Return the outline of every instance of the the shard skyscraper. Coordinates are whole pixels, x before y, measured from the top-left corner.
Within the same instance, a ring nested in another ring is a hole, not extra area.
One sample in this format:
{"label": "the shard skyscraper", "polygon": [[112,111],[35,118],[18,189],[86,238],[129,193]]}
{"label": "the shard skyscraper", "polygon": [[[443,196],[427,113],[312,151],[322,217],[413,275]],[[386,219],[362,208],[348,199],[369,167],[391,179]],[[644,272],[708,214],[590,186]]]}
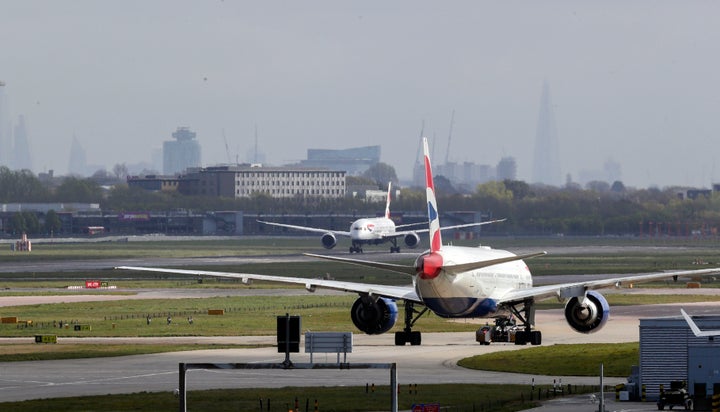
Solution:
{"label": "the shard skyscraper", "polygon": [[70,152],[70,157],[68,169],[69,174],[76,176],[86,176],[87,172],[87,160],[86,153],[76,136],[73,136]]}
{"label": "the shard skyscraper", "polygon": [[542,91],[536,135],[535,146],[533,170],[533,183],[540,183],[555,186],[560,186],[563,184],[560,164],[558,140],[554,114],[550,96],[548,83],[544,82]]}

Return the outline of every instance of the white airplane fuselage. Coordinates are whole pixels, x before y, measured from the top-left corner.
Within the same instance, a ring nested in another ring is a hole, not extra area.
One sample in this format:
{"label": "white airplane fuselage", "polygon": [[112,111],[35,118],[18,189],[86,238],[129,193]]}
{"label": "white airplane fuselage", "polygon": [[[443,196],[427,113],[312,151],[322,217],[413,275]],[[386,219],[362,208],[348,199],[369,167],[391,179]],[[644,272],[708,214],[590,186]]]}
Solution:
{"label": "white airplane fuselage", "polygon": [[378,218],[364,218],[356,220],[351,224],[350,231],[350,236],[353,243],[377,243],[385,241],[382,236],[394,234],[396,230],[395,224],[391,219],[383,217]]}
{"label": "white airplane fuselage", "polygon": [[[532,287],[532,274],[523,260],[516,260],[479,269],[457,273],[448,272],[444,268],[433,278],[420,275],[414,277],[414,285],[416,292],[426,306],[440,317],[487,317],[500,314],[496,298],[510,290]],[[442,257],[442,265],[447,266],[513,256],[511,252],[480,247],[476,249],[464,247],[443,246],[441,250],[435,253]]]}

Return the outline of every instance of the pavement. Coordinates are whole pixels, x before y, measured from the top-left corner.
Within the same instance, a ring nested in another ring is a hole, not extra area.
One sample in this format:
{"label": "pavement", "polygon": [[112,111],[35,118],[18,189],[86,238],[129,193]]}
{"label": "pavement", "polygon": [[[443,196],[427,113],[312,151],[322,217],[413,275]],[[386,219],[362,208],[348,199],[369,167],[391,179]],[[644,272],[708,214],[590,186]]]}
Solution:
{"label": "pavement", "polygon": [[[592,395],[584,394],[586,395],[569,396],[545,401],[541,407],[534,408],[526,410],[526,412],[599,412],[601,411],[597,394]],[[607,412],[625,412],[648,411],[657,411],[657,405],[653,402],[639,402],[615,401],[615,393],[606,393],[604,399],[604,410]]]}

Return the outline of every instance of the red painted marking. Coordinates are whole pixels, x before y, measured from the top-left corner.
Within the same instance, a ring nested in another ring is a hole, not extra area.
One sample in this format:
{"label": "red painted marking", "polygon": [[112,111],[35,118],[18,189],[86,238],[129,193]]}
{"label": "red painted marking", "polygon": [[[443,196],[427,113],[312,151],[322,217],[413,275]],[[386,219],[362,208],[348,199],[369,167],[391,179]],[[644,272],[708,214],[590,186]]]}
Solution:
{"label": "red painted marking", "polygon": [[431,168],[430,161],[428,156],[425,156],[424,161],[425,159],[425,162],[426,186],[434,191],[434,187]]}
{"label": "red painted marking", "polygon": [[422,272],[418,275],[423,279],[433,279],[439,275],[442,269],[443,265],[443,259],[441,255],[435,253],[431,253],[423,258],[423,263]]}
{"label": "red painted marking", "polygon": [[433,238],[431,244],[431,251],[434,252],[440,250],[441,246],[441,240],[440,231],[438,230],[433,234]]}

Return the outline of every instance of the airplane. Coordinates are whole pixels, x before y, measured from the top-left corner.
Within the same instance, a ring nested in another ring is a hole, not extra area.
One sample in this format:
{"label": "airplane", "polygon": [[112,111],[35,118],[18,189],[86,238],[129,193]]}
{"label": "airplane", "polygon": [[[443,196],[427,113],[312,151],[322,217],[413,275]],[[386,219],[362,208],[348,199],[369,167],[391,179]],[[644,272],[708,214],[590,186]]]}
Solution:
{"label": "airplane", "polygon": [[[390,218],[391,182],[389,182],[384,216],[372,218],[360,218],[351,223],[349,231],[341,231],[271,222],[267,221],[257,220],[258,223],[275,226],[318,233],[322,233],[321,243],[325,249],[333,249],[337,243],[337,237],[347,237],[351,239],[350,253],[363,253],[362,244],[378,245],[386,242],[391,242],[390,253],[399,253],[398,238],[402,237],[406,246],[412,249],[416,248],[420,242],[418,234],[428,232],[429,229],[396,231],[399,229],[417,225],[411,224],[396,226],[395,222]],[[442,230],[479,226],[503,221],[504,219],[442,227]]]}
{"label": "airplane", "polygon": [[[312,257],[392,271],[407,276],[413,284],[405,286],[392,286],[328,280],[240,273],[124,266],[120,269],[232,278],[237,278],[246,284],[259,280],[303,285],[310,292],[324,288],[356,293],[360,295],[351,308],[351,320],[360,331],[372,335],[390,331],[398,319],[398,301],[404,302],[404,329],[395,333],[395,345],[421,345],[421,332],[412,330],[415,324],[428,310],[443,318],[481,318],[514,319],[518,328],[514,336],[515,345],[541,345],[542,333],[535,329],[535,303],[541,300],[554,298],[566,301],[564,314],[569,327],[580,333],[593,333],[601,330],[608,320],[610,311],[609,303],[596,289],[618,287],[623,283],[636,283],[682,276],[700,276],[720,273],[720,268],[693,270],[680,270],[633,275],[609,279],[573,282],[533,287],[532,274],[523,260],[547,254],[543,251],[520,255],[487,247],[474,247],[443,245],[427,139],[423,139],[430,248],[418,256],[413,265],[406,265],[325,255],[305,254]],[[416,311],[416,305],[424,308]]]}

